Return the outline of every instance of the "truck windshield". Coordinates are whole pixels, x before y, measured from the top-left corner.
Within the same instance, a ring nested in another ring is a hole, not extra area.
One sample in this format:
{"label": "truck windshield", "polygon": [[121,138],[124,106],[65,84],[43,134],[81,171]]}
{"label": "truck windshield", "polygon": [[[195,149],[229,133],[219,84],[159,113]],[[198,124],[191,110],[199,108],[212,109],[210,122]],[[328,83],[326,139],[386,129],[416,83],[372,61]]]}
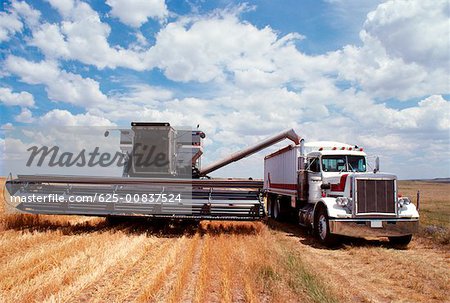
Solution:
{"label": "truck windshield", "polygon": [[345,171],[356,172],[366,172],[366,162],[364,156],[356,156],[334,155],[332,156],[322,156],[322,170],[325,172],[341,172]]}

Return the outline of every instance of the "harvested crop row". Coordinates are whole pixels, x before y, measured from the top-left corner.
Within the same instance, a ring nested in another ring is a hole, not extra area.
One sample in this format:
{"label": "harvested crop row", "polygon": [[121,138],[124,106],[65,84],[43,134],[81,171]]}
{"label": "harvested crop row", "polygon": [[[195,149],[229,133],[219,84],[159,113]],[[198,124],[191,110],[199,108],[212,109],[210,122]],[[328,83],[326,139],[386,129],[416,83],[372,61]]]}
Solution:
{"label": "harvested crop row", "polygon": [[174,282],[170,286],[168,292],[166,293],[165,300],[167,302],[179,302],[183,296],[183,292],[188,288],[188,277],[194,263],[194,257],[198,254],[199,246],[199,236],[197,233],[191,240],[188,247],[182,255],[179,261],[179,265],[175,274],[175,278]]}
{"label": "harvested crop row", "polygon": [[152,280],[153,272],[158,265],[158,262],[170,248],[171,244],[169,241],[158,241],[155,245],[151,245],[144,248],[142,255],[137,252],[137,260],[134,264],[132,263],[122,272],[115,267],[110,269],[100,280],[100,285],[96,285],[96,290],[89,293],[89,289],[87,289],[78,296],[74,297],[74,300],[87,297],[87,301],[100,302],[115,302],[134,301],[138,295],[142,292],[144,285]]}
{"label": "harvested crop row", "polygon": [[[78,295],[82,291],[95,283],[109,268],[113,267],[121,260],[127,258],[128,254],[141,245],[145,238],[144,236],[139,237],[135,237],[130,240],[126,235],[116,235],[114,240],[109,243],[95,247],[90,251],[86,252],[86,254],[80,255],[78,259],[72,259],[70,264],[76,264],[66,273],[76,276],[73,280],[69,279],[67,284],[57,292],[48,298],[49,302],[59,298],[71,298]],[[65,278],[69,278],[68,274]],[[89,270],[85,271],[87,267]]]}
{"label": "harvested crop row", "polygon": [[11,257],[14,257],[18,255],[21,255],[25,252],[31,249],[44,244],[49,244],[50,242],[54,242],[59,241],[60,237],[55,236],[51,237],[46,233],[40,232],[25,232],[19,233],[14,230],[9,230],[2,233],[2,235],[8,235],[0,238],[0,266],[5,266],[6,261],[10,261]]}
{"label": "harvested crop row", "polygon": [[[277,240],[277,236],[260,223],[250,223],[260,225],[258,234],[234,234],[222,234],[212,235],[208,234],[205,236],[201,259],[201,265],[198,272],[196,290],[192,301],[201,302],[234,302],[238,301],[259,302],[296,302],[299,294],[304,302],[318,301],[308,291],[312,286],[304,283],[300,285],[306,290],[300,294],[294,286],[295,277],[289,272],[293,272],[286,262],[285,249],[275,249],[276,246],[285,245]],[[328,297],[329,293],[324,290],[322,299]],[[235,229],[239,231],[239,223],[234,223]],[[324,289],[317,279],[318,289]],[[223,224],[219,222],[214,224]]]}
{"label": "harvested crop row", "polygon": [[[88,266],[84,262],[91,259],[113,243],[117,238],[108,233],[103,233],[86,236],[74,236],[61,238],[58,246],[49,250],[47,245],[38,246],[38,250],[33,250],[29,253],[25,253],[22,262],[22,269],[19,275],[11,275],[6,279],[2,280],[3,287],[10,287],[8,293],[12,298],[26,301],[30,298],[36,299],[41,297],[41,300],[58,291],[77,277],[76,270],[79,267]],[[13,262],[7,264],[13,268],[15,267]],[[32,254],[33,258],[27,259]]]}
{"label": "harvested crop row", "polygon": [[141,265],[143,259],[159,250],[164,242],[151,237],[146,237],[140,245],[133,250],[129,252],[127,256],[118,261],[114,266],[109,267],[103,275],[98,276],[97,280],[92,282],[89,287],[85,287],[81,292],[71,298],[71,301],[80,301],[99,302],[99,300],[104,300],[108,297],[108,301],[113,301],[120,293],[124,292],[124,285],[130,278],[134,270]]}
{"label": "harvested crop row", "polygon": [[[276,300],[294,301],[295,293],[288,287],[288,283],[273,268],[284,266],[280,254],[273,254],[274,235],[261,223],[247,223],[209,222],[192,236],[179,235],[172,238],[154,237],[142,226],[136,227],[137,223],[125,223],[121,225],[104,227],[93,226],[85,232],[67,235],[60,231],[80,228],[67,222],[62,224],[61,229],[33,232],[26,228],[21,231],[23,239],[19,241],[20,249],[13,249],[13,241],[6,241],[7,247],[2,247],[0,253],[4,258],[5,265],[0,271],[2,292],[6,293],[3,298],[6,302],[35,300],[42,301],[64,300],[70,302],[82,301],[105,302],[140,301],[197,302],[272,301]],[[262,256],[276,256],[263,263]]]}
{"label": "harvested crop row", "polygon": [[174,241],[174,245],[169,248],[165,255],[160,255],[158,259],[154,260],[155,266],[150,268],[150,272],[144,272],[147,278],[148,279],[143,279],[144,283],[140,285],[142,289],[136,299],[137,302],[160,301],[156,299],[163,295],[161,291],[166,283],[168,275],[170,274],[182,253],[188,239],[185,236]]}

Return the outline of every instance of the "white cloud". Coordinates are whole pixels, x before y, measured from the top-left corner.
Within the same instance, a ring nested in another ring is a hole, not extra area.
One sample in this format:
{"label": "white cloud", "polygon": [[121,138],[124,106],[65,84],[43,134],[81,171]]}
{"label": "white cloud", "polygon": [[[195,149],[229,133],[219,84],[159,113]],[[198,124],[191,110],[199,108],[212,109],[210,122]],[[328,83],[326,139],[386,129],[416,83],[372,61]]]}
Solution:
{"label": "white cloud", "polygon": [[43,126],[113,126],[116,125],[106,118],[90,114],[91,113],[79,114],[73,114],[66,110],[55,109],[49,112],[38,118],[38,123]]}
{"label": "white cloud", "polygon": [[129,49],[125,49],[118,46],[110,46],[108,40],[111,29],[109,25],[101,21],[99,14],[95,11],[85,2],[68,0],[62,1],[57,1],[51,0],[50,3],[61,14],[63,21],[59,24],[53,24],[45,23],[33,31],[33,37],[29,43],[39,48],[49,58],[55,58],[72,59],[80,61],[86,64],[90,64],[102,69],[106,67],[115,68],[119,66],[139,70],[143,70],[149,67],[142,62],[142,54]]}
{"label": "white cloud", "polygon": [[92,151],[98,146],[102,152],[107,152],[114,153],[119,150],[119,145],[118,136],[111,136],[111,138],[105,138],[104,134],[105,130],[116,126],[107,119],[87,113],[83,114],[73,114],[65,110],[54,109],[39,117],[35,117],[35,124],[28,126],[11,128],[4,130],[5,138],[0,139],[0,159],[9,159],[1,163],[0,171],[4,173],[25,174],[47,173],[48,174],[70,174],[93,175],[120,175],[121,171],[120,167],[99,168],[99,167],[92,168],[86,167],[79,168],[75,167],[62,169],[57,167],[49,167],[44,164],[42,167],[32,166],[27,168],[24,164],[28,161],[30,154],[28,149],[32,146],[58,146],[61,151],[70,151],[76,153],[83,150]]}
{"label": "white cloud", "polygon": [[[163,69],[166,76],[172,80],[185,82],[190,81],[206,82],[214,80],[223,80],[229,77],[235,78],[242,87],[256,85],[263,86],[269,84],[273,86],[288,81],[291,74],[284,75],[280,65],[293,71],[292,64],[288,59],[289,55],[300,58],[311,67],[314,60],[300,54],[295,48],[293,42],[305,38],[295,32],[282,37],[269,27],[259,29],[250,23],[239,20],[240,10],[227,10],[204,16],[182,17],[175,21],[164,26],[156,36],[156,44],[148,49],[148,43],[142,33],[136,33],[136,41],[130,44],[129,49],[110,45],[108,39],[111,29],[108,24],[102,22],[99,15],[86,2],[61,2],[49,1],[63,16],[63,21],[59,24],[44,23],[39,28],[34,30],[30,44],[36,46],[50,59],[73,59],[102,68],[124,67],[140,71],[152,69],[156,67]],[[295,71],[295,74],[307,75],[311,68],[306,71]]]}
{"label": "white cloud", "polygon": [[357,37],[366,18],[368,12],[373,10],[381,3],[386,0],[363,0],[365,1],[357,0],[325,0],[325,2],[329,4],[326,8],[326,22],[330,24],[337,30],[339,30],[339,36],[343,36],[348,40],[352,40]]}
{"label": "white cloud", "polygon": [[[387,107],[385,104],[375,104],[368,100],[359,99],[359,107],[352,106],[352,104],[348,104],[345,109],[346,111],[358,118],[358,122],[369,128],[381,127],[385,130],[392,132],[398,131],[399,132],[403,131],[407,132],[414,131],[416,136],[420,134],[430,137],[433,132],[444,131],[448,132],[450,129],[450,101],[444,99],[442,96],[434,95],[419,102],[417,106],[409,107],[404,109],[398,110]],[[361,110],[362,107],[366,110]]]}
{"label": "white cloud", "polygon": [[65,39],[60,30],[60,27],[56,24],[43,23],[37,30],[33,32],[33,37],[29,44],[37,47],[49,58],[70,58],[70,51],[67,43]]}
{"label": "white cloud", "polygon": [[[263,90],[249,94],[243,90],[236,90],[234,94],[226,95],[212,99],[195,98],[191,97],[180,99],[174,99],[170,91],[144,85],[132,86],[128,91],[110,96],[110,102],[89,110],[92,114],[104,115],[114,121],[167,121],[174,125],[194,126],[199,123],[202,129],[212,135],[219,131],[225,130],[234,133],[233,143],[241,141],[243,136],[263,136],[286,128],[296,126],[295,121],[301,116],[302,108],[305,104],[299,95],[284,89]],[[217,136],[217,141],[229,142],[223,141],[221,136]],[[273,100],[277,100],[276,104]]]}
{"label": "white cloud", "polygon": [[141,52],[148,48],[149,44],[149,43],[144,35],[139,31],[138,31],[135,33],[136,41],[130,45],[130,49],[137,52]]}
{"label": "white cloud", "polygon": [[123,23],[136,28],[140,27],[142,24],[146,23],[149,18],[156,19],[163,19],[168,16],[168,11],[164,0],[107,0],[106,2],[111,8],[111,15],[117,17]]}
{"label": "white cloud", "polygon": [[426,67],[434,68],[443,67],[450,68],[450,57],[449,53],[450,47],[449,3],[447,0],[425,1],[391,1],[379,5],[376,10],[369,13],[365,22],[363,31],[372,37],[380,41],[390,56],[402,58],[407,63],[415,62]]}
{"label": "white cloud", "polygon": [[17,33],[22,31],[24,27],[24,23],[30,27],[36,26],[38,24],[40,16],[40,12],[36,10],[29,6],[26,2],[22,1],[13,1],[9,7],[8,4],[4,3],[6,10],[0,13],[0,42],[4,41],[8,41],[11,37]]}
{"label": "white cloud", "polygon": [[[249,143],[287,128],[293,128],[309,140],[338,140],[358,144],[358,139],[376,136],[381,138],[388,134],[401,138],[405,141],[413,137],[429,140],[448,137],[450,121],[450,102],[439,95],[432,96],[421,101],[417,105],[401,109],[394,109],[384,104],[377,104],[366,94],[353,89],[339,90],[331,80],[323,80],[314,84],[309,84],[299,92],[290,91],[286,89],[263,89],[252,92],[236,89],[232,95],[227,90],[225,95],[210,99],[191,98],[177,99],[170,99],[170,94],[155,94],[152,88],[141,87],[141,91],[134,88],[127,94],[115,95],[109,105],[90,110],[93,114],[106,116],[115,121],[167,121],[175,125],[195,125],[199,123],[212,143],[235,147],[245,142]],[[146,88],[150,91],[149,97],[145,97]]]}
{"label": "white cloud", "polygon": [[23,19],[24,23],[31,27],[38,25],[41,14],[40,11],[34,9],[24,1],[13,1],[11,5],[12,7],[12,11],[16,13]]}
{"label": "white cloud", "polygon": [[[115,121],[126,121],[128,126],[129,121],[161,121],[166,103],[173,98],[173,93],[165,88],[155,87],[145,84],[134,84],[128,86],[123,90],[115,90],[111,92],[107,103],[100,104],[89,109],[90,112],[97,115],[104,115]],[[165,121],[176,122],[173,120],[163,120]]]}
{"label": "white cloud", "polygon": [[391,98],[397,98],[405,100],[415,97],[433,94],[445,94],[449,92],[448,71],[450,67],[450,28],[448,22],[450,17],[447,1],[441,1],[430,2],[424,1],[389,1],[378,6],[376,10],[369,13],[360,36],[363,43],[362,48],[350,45],[337,52],[340,57],[337,70],[341,77],[361,85],[362,89],[373,97],[386,99]]}
{"label": "white cloud", "polygon": [[432,132],[436,130],[443,131],[450,135],[450,101],[445,99],[439,95],[433,95],[423,100],[418,103],[419,107],[409,108],[400,111],[401,114],[406,116],[416,121],[415,127],[420,129],[421,132]]}
{"label": "white cloud", "polygon": [[[448,40],[440,37],[448,37],[447,17],[441,3],[432,8],[420,1],[410,1],[411,10],[402,10],[403,1],[390,1],[379,6],[368,16],[361,34],[363,47],[348,45],[339,51],[319,56],[308,56],[297,50],[293,41],[305,38],[295,32],[282,37],[269,27],[261,29],[239,19],[240,9],[215,12],[211,15],[183,17],[164,26],[156,36],[156,44],[151,48],[141,33],[136,33],[136,40],[127,48],[109,45],[108,39],[111,29],[87,3],[68,1],[59,2],[51,0],[51,4],[59,11],[63,18],[61,24],[42,24],[39,29],[33,31],[33,37],[30,43],[40,48],[48,58],[74,59],[101,68],[124,67],[140,71],[161,68],[169,79],[184,82],[192,81],[203,82],[216,81],[224,83],[230,79],[240,87],[248,89],[273,87],[319,80],[325,76],[336,75],[359,86],[376,98],[399,98],[403,100],[435,93],[444,94],[449,91],[445,63],[450,61],[448,57]],[[421,34],[426,35],[427,43],[415,43],[409,41],[405,49],[391,37],[391,32],[398,36],[414,37],[414,41],[419,41]],[[429,53],[427,61],[417,59]],[[132,10],[135,5],[127,3],[127,8]],[[341,2],[337,0],[336,7],[343,6]],[[443,66],[443,68],[431,68],[434,66]]]}
{"label": "white cloud", "polygon": [[25,91],[23,91],[19,93],[15,93],[9,88],[4,87],[0,87],[0,102],[8,106],[15,106],[30,107],[34,106],[34,99],[33,95]]}
{"label": "white cloud", "polygon": [[172,80],[185,82],[190,81],[206,82],[213,80],[224,80],[227,73],[238,73],[242,71],[253,70],[254,73],[270,73],[277,69],[272,60],[276,52],[286,46],[290,46],[293,40],[304,38],[297,34],[290,34],[279,39],[277,34],[269,27],[259,29],[247,22],[241,22],[235,12],[226,11],[219,14],[202,18],[183,18],[176,22],[170,23],[156,35],[156,45],[149,51],[148,55],[159,67],[165,71],[165,75]]}
{"label": "white cloud", "polygon": [[0,12],[0,42],[7,41],[13,35],[17,32],[21,31],[23,27],[23,25],[19,18],[16,14],[4,12]]}
{"label": "white cloud", "polygon": [[63,16],[67,16],[71,13],[74,8],[75,4],[76,5],[74,0],[47,0],[54,8],[58,10],[59,13]]}
{"label": "white cloud", "polygon": [[125,93],[118,94],[113,97],[119,99],[128,103],[137,104],[148,104],[155,101],[160,102],[158,101],[163,101],[171,99],[173,97],[173,93],[169,90],[163,88],[153,87],[149,85],[145,84],[134,84],[128,86],[129,90]]}
{"label": "white cloud", "polygon": [[107,97],[101,91],[98,82],[90,78],[84,78],[79,75],[60,70],[56,62],[52,61],[43,61],[37,62],[29,61],[23,58],[14,56],[9,56],[5,62],[5,66],[8,71],[19,76],[23,82],[30,84],[41,84],[45,85],[48,96],[50,100],[69,103],[85,107],[90,107],[107,101]]}
{"label": "white cloud", "polygon": [[373,135],[366,134],[358,136],[358,142],[359,146],[363,146],[372,150],[378,150],[391,151],[400,153],[404,153],[406,151],[410,151],[417,147],[417,144],[404,140],[401,135],[397,134],[388,134],[382,137],[378,135]]}
{"label": "white cloud", "polygon": [[21,113],[17,115],[14,117],[15,121],[25,123],[30,123],[34,121],[34,119],[31,111],[27,108],[22,108]]}
{"label": "white cloud", "polygon": [[[397,168],[396,161],[403,163],[409,159],[425,158],[432,164],[448,155],[450,101],[441,96],[450,93],[448,78],[448,41],[448,11],[443,10],[442,2],[406,1],[389,1],[379,6],[369,15],[360,33],[361,45],[348,45],[337,51],[315,56],[302,53],[295,45],[305,37],[295,33],[282,36],[271,27],[259,28],[241,18],[239,10],[218,11],[208,15],[177,17],[172,23],[164,24],[154,40],[145,36],[137,30],[132,30],[137,39],[126,48],[111,45],[108,41],[112,28],[86,3],[79,1],[51,1],[51,5],[61,14],[61,23],[44,23],[33,26],[30,44],[38,47],[47,59],[35,62],[9,55],[4,63],[6,69],[28,84],[44,85],[50,100],[67,102],[84,107],[87,113],[77,115],[61,110],[54,110],[35,120],[41,123],[60,123],[66,125],[83,125],[117,123],[133,121],[167,121],[174,125],[199,125],[207,134],[208,150],[205,154],[205,163],[227,153],[292,126],[308,140],[337,140],[366,146],[370,152],[377,152],[393,159],[388,164],[396,170],[415,174],[406,164]],[[100,69],[122,67],[140,71],[160,68],[166,77],[177,82],[199,82],[184,84],[171,83],[173,91],[143,83],[139,73],[139,84],[120,83],[120,87],[103,94],[97,81],[62,70],[56,60],[75,60],[79,63],[93,65]],[[113,13],[115,4],[111,13],[132,27],[138,27],[147,21],[147,17],[156,18],[143,11],[141,15],[118,16],[126,9]],[[261,158],[268,150],[238,168],[247,167],[246,174],[254,167],[262,168]],[[330,0],[337,6],[344,7],[355,1]],[[406,101],[399,110],[391,99]],[[435,173],[443,174],[443,168]]]}
{"label": "white cloud", "polygon": [[274,82],[273,86],[289,79],[281,72],[277,73],[278,66],[273,62],[276,58],[281,64],[290,65],[284,56],[297,54],[293,41],[305,38],[295,32],[282,37],[269,27],[260,29],[247,22],[240,21],[238,17],[240,10],[228,10],[205,16],[183,17],[164,26],[156,36],[156,44],[149,48],[148,43],[142,33],[136,33],[136,40],[127,48],[109,45],[108,39],[111,29],[107,23],[102,22],[99,15],[87,3],[69,1],[63,2],[49,1],[62,15],[63,21],[59,24],[44,23],[33,30],[33,36],[29,43],[39,48],[49,59],[74,59],[86,64],[90,64],[102,69],[106,67],[112,68],[123,67],[141,71],[158,67],[164,70],[166,77],[176,81],[192,81],[205,82],[213,80],[222,80],[229,76],[236,77],[240,85],[249,85],[253,83],[262,86]]}
{"label": "white cloud", "polygon": [[9,122],[7,123],[6,123],[0,126],[0,129],[6,130],[10,130],[14,128],[13,124]]}
{"label": "white cloud", "polygon": [[[216,115],[210,112],[211,121],[219,130],[211,134],[207,133],[218,146],[231,146],[235,150],[248,144],[285,128],[292,127],[303,137],[308,141],[323,140],[333,140],[361,145],[371,154],[383,155],[386,163],[385,170],[398,173],[403,177],[426,173],[412,170],[406,160],[410,158],[425,158],[430,164],[440,160],[441,166],[433,172],[434,176],[446,176],[448,161],[442,154],[448,154],[450,128],[450,100],[445,100],[442,96],[436,95],[423,99],[415,106],[411,106],[404,109],[394,109],[384,104],[378,104],[363,94],[352,91],[330,91],[331,95],[337,101],[325,106],[331,112],[326,116],[314,120],[316,114],[314,102],[305,103],[292,101],[288,106],[281,102],[278,109],[267,108],[267,102],[261,102],[261,110],[245,111],[245,105],[242,111],[228,114]],[[216,175],[231,176],[232,168],[219,171]],[[210,149],[207,156],[210,160],[218,158],[216,151]],[[297,112],[291,115],[284,113],[285,107]],[[259,171],[263,161],[254,168],[254,177]],[[269,148],[261,153],[267,154],[276,148]],[[273,117],[280,113],[279,120]],[[262,110],[270,114],[261,115]],[[444,153],[436,152],[444,149]],[[299,101],[303,98],[298,95]],[[283,145],[290,144],[284,141]],[[254,134],[254,129],[259,131]]]}
{"label": "white cloud", "polygon": [[[0,173],[5,176],[11,173],[16,173],[11,167],[11,160],[21,159],[28,147],[25,143],[18,139],[8,137],[0,139]],[[13,133],[13,129],[8,129],[11,130]]]}

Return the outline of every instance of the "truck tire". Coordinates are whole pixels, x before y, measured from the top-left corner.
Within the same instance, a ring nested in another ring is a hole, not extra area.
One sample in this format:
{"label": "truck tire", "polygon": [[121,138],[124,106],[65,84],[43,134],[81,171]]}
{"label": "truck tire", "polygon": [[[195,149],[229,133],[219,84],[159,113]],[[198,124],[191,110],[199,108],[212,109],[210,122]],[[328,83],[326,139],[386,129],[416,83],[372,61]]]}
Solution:
{"label": "truck tire", "polygon": [[405,236],[389,237],[389,242],[393,245],[399,247],[405,247],[410,243],[412,239],[412,235],[407,235]]}
{"label": "truck tire", "polygon": [[281,221],[282,217],[281,216],[281,207],[280,202],[278,198],[276,198],[271,200],[272,210],[272,216],[275,220],[280,221]]}
{"label": "truck tire", "polygon": [[266,198],[267,208],[267,214],[269,218],[273,218],[273,199],[271,194],[267,194]]}
{"label": "truck tire", "polygon": [[315,216],[314,228],[315,234],[322,244],[323,244],[329,247],[333,246],[337,243],[337,239],[336,236],[330,233],[329,222],[327,211],[325,207],[320,207],[317,216]]}

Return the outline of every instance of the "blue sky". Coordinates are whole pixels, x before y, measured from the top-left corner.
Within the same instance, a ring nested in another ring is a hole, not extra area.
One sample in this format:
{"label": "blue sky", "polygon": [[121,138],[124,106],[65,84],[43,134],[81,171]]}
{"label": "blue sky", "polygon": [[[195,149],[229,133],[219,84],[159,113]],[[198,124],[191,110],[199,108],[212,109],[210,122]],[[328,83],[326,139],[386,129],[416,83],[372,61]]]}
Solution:
{"label": "blue sky", "polygon": [[[207,134],[204,164],[291,126],[307,140],[336,140],[364,146],[369,154],[381,155],[385,170],[396,173],[402,178],[450,177],[450,87],[449,80],[450,60],[449,5],[447,1],[359,1],[355,0],[207,1],[134,0],[80,1],[68,0],[26,1],[3,1],[0,8],[0,124],[1,128],[35,125],[47,127],[58,125],[129,125],[130,121],[168,121],[175,125],[200,125]],[[261,176],[263,157],[270,149],[217,172],[220,176]]]}

